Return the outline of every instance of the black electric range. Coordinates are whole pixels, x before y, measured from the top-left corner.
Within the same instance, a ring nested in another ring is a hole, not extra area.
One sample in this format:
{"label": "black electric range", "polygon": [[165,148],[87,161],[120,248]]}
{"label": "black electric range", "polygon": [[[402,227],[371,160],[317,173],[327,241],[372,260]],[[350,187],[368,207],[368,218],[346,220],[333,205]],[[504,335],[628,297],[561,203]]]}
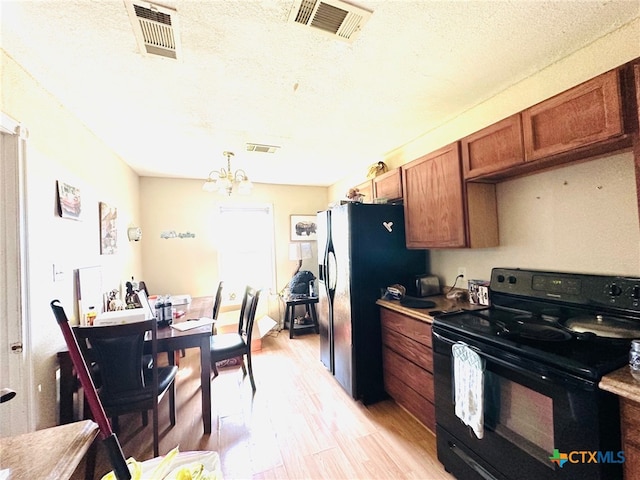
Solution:
{"label": "black electric range", "polygon": [[627,363],[631,339],[640,338],[640,278],[587,275],[514,269],[494,268],[489,288],[492,306],[484,310],[465,311],[436,317],[433,323],[434,328],[449,330],[469,339],[488,343],[520,357],[520,363],[526,363],[526,357],[581,376],[596,380]]}
{"label": "black electric range", "polygon": [[[432,326],[436,429],[438,460],[460,480],[573,480],[605,480],[621,477],[624,454],[621,450],[618,397],[597,387],[602,376],[627,364],[631,339],[640,338],[640,278],[578,274],[516,269],[493,268],[489,290],[491,306],[485,309],[436,316]],[[475,352],[481,361],[483,370],[483,436],[479,437],[470,431],[457,412],[456,377],[453,349],[459,350],[461,342]],[[589,452],[590,457],[580,457],[580,452]],[[599,455],[602,461],[588,462]]]}

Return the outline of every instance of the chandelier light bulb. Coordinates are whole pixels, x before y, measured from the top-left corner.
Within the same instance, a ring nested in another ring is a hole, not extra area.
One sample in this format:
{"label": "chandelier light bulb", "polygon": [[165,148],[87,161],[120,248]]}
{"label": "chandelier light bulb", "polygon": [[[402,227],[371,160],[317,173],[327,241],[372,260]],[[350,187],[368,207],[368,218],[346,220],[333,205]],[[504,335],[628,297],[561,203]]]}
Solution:
{"label": "chandelier light bulb", "polygon": [[212,170],[202,187],[203,191],[210,192],[218,191],[222,195],[230,196],[234,192],[234,187],[238,194],[250,194],[253,185],[244,170],[239,169],[234,172],[231,168],[231,159],[234,155],[233,152],[226,151],[222,153],[227,158],[227,168],[221,168],[217,170]]}

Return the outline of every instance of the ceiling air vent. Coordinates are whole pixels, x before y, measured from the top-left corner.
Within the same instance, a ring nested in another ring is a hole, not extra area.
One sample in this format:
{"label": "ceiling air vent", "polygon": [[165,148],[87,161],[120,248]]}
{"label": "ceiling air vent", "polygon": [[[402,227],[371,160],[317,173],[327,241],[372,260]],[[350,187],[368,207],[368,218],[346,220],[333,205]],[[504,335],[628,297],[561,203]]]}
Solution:
{"label": "ceiling air vent", "polygon": [[342,1],[336,0],[296,0],[294,4],[289,17],[289,21],[300,24],[317,28],[327,34],[345,41],[352,42],[360,31],[365,23],[370,17],[372,12]]}
{"label": "ceiling air vent", "polygon": [[179,43],[177,13],[175,10],[146,2],[132,2],[126,1],[127,9],[140,50],[148,54],[161,56],[176,59],[179,52]]}
{"label": "ceiling air vent", "polygon": [[277,146],[260,144],[250,143],[246,143],[246,150],[250,152],[269,153],[274,153],[281,147]]}

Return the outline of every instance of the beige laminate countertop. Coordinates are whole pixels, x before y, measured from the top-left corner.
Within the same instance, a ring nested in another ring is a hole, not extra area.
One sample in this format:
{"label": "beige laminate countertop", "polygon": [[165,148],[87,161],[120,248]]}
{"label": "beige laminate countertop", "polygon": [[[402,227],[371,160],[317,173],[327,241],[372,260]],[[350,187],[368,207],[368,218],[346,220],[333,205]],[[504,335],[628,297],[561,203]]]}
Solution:
{"label": "beige laminate countertop", "polygon": [[599,383],[599,387],[603,390],[608,391],[630,400],[640,403],[640,381],[636,380],[631,374],[628,366],[625,366],[604,376]]}
{"label": "beige laminate countertop", "polygon": [[434,317],[428,313],[436,310],[443,311],[454,311],[462,309],[466,310],[483,309],[487,307],[474,305],[467,302],[461,302],[447,299],[445,295],[440,295],[423,298],[429,300],[434,302],[436,306],[429,308],[411,308],[401,305],[399,300],[388,300],[380,299],[376,301],[377,305],[406,315],[412,318],[423,321],[428,323],[432,323]]}

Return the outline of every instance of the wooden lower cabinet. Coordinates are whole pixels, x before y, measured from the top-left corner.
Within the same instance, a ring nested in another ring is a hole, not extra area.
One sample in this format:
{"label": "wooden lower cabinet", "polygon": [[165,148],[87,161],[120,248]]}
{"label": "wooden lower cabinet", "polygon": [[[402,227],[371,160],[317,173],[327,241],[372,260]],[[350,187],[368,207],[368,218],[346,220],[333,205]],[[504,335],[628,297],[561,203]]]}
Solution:
{"label": "wooden lower cabinet", "polygon": [[625,454],[624,473],[624,479],[629,480],[640,478],[640,404],[627,399],[621,398],[620,401],[621,410],[623,450]]}
{"label": "wooden lower cabinet", "polygon": [[435,432],[435,419],[433,369],[433,357],[431,347],[431,325],[423,321],[417,320],[403,314],[381,307],[384,383],[386,392],[400,405],[427,427]]}

